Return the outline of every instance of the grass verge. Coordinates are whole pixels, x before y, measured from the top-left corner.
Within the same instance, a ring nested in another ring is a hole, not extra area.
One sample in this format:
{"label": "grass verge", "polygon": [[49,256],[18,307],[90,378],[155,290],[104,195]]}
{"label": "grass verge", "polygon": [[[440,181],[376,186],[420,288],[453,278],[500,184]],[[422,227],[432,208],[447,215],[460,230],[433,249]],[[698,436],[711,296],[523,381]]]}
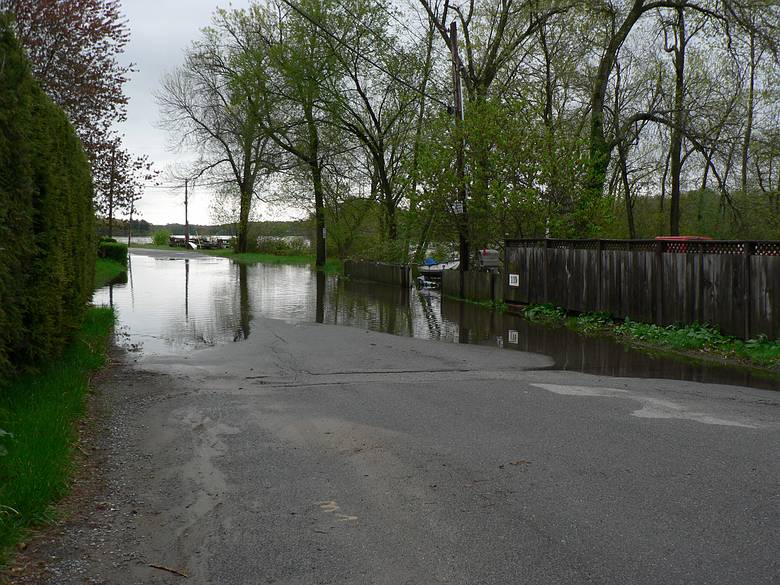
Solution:
{"label": "grass verge", "polygon": [[564,309],[551,304],[529,305],[524,309],[523,316],[528,320],[555,325],[564,325],[585,334],[608,334],[628,342],[646,346],[656,347],[689,355],[693,353],[704,354],[724,359],[734,360],[748,365],[777,370],[780,369],[780,340],[772,341],[764,337],[745,341],[731,336],[724,335],[715,327],[704,324],[678,325],[662,326],[637,322],[627,319],[621,322],[615,320],[607,313],[585,313],[577,315],[567,315]]}
{"label": "grass verge", "polygon": [[94,287],[96,289],[107,285],[110,283],[115,281],[127,273],[127,267],[113,260],[98,258],[96,261],[96,265]]}
{"label": "grass verge", "polygon": [[[201,253],[216,256],[228,258],[238,263],[245,264],[254,264],[259,263],[280,265],[278,264],[295,265],[313,265],[315,261],[315,257],[306,255],[298,256],[290,256],[266,254],[249,252],[247,253],[237,253],[229,249],[222,249],[220,250],[197,250]],[[324,269],[326,273],[341,273],[343,269],[343,263],[338,259],[327,259]]]}
{"label": "grass verge", "polygon": [[31,526],[51,520],[53,514],[51,504],[67,492],[69,475],[72,469],[72,455],[77,434],[75,422],[83,415],[92,373],[105,365],[107,343],[114,320],[114,313],[110,308],[89,308],[82,328],[70,348],[58,359],[46,364],[37,372],[22,376],[0,394],[0,562],[5,560],[11,546],[20,540]]}

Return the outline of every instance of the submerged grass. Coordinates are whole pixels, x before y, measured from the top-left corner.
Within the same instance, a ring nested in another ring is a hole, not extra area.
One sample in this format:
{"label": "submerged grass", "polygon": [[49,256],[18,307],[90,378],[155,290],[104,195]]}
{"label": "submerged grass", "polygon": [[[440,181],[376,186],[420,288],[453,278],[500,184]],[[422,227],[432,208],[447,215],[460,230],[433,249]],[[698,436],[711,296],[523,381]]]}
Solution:
{"label": "submerged grass", "polygon": [[597,312],[568,316],[563,308],[550,304],[528,306],[522,313],[528,320],[557,325],[563,325],[586,334],[602,333],[615,336],[626,341],[685,353],[702,352],[718,357],[737,360],[755,366],[780,369],[780,340],[772,341],[765,337],[744,341],[731,336],[724,335],[715,327],[704,324],[676,325],[662,326],[637,322],[627,319],[621,322],[613,319],[609,313]]}
{"label": "submerged grass", "polygon": [[486,300],[482,301],[467,299],[452,295],[443,295],[444,297],[471,305],[473,305],[503,313],[507,310],[508,306],[503,300],[491,301]]}
{"label": "submerged grass", "polygon": [[118,279],[127,272],[127,267],[113,260],[98,258],[96,264],[94,287],[95,289],[100,288]]}
{"label": "submerged grass", "polygon": [[[191,252],[215,256],[229,258],[238,263],[245,264],[255,264],[260,263],[264,264],[307,265],[314,265],[316,257],[309,255],[280,255],[252,252],[238,253],[231,249],[198,249]],[[165,245],[145,244],[133,244],[131,248],[152,249],[185,252],[191,251],[184,248]],[[323,270],[328,273],[343,273],[343,267],[341,259],[328,259]]]}
{"label": "submerged grass", "polygon": [[42,366],[39,371],[19,378],[0,394],[0,564],[5,559],[11,546],[21,538],[30,527],[50,520],[52,516],[51,504],[67,492],[69,475],[72,469],[72,454],[77,436],[76,421],[83,415],[90,382],[90,374],[105,364],[108,339],[115,318],[111,308],[89,308],[82,328],[71,346],[60,358]]}

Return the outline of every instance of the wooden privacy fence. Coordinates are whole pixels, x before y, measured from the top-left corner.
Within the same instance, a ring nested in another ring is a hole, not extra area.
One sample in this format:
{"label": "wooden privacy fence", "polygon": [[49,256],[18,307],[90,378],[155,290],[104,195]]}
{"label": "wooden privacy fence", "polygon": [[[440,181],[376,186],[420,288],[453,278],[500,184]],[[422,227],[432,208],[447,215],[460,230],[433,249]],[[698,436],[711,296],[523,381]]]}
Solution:
{"label": "wooden privacy fence", "polygon": [[752,338],[763,334],[772,339],[780,338],[780,242],[615,240],[570,240],[531,239],[506,241],[505,255],[504,296],[507,303],[552,303],[577,312],[604,311],[616,317],[664,325],[699,322],[718,326],[724,333],[744,338]]}
{"label": "wooden privacy fence", "polygon": [[411,269],[409,265],[403,265],[364,261],[348,260],[344,262],[344,272],[347,277],[359,280],[369,281],[398,286],[409,288],[412,284]]}
{"label": "wooden privacy fence", "polygon": [[456,270],[444,270],[442,274],[442,294],[446,296],[481,302],[485,301],[492,302],[502,301],[503,296],[502,275],[485,271],[468,271],[463,274],[463,291],[460,290],[460,272]]}

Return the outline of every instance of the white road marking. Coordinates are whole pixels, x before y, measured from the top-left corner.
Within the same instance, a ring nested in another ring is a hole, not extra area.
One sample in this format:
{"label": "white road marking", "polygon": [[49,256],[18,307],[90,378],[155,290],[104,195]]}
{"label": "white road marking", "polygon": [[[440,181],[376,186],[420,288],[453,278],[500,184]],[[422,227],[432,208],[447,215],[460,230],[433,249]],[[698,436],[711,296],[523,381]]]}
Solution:
{"label": "white road marking", "polygon": [[614,388],[551,384],[541,383],[531,383],[532,386],[560,395],[575,396],[621,398],[633,400],[641,403],[643,407],[632,412],[632,416],[640,418],[667,419],[682,419],[712,425],[730,426],[746,428],[758,428],[757,425],[750,424],[732,419],[720,418],[706,413],[689,411],[685,406],[674,402],[640,395],[636,395],[627,390]]}

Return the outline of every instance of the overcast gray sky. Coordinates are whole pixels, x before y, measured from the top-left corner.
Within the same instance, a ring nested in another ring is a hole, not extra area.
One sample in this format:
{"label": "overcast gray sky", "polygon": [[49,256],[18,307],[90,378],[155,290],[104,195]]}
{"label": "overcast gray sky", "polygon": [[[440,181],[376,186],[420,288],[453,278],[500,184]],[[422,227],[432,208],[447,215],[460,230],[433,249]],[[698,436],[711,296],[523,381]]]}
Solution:
{"label": "overcast gray sky", "polygon": [[[231,4],[223,0],[123,0],[123,8],[132,35],[122,61],[135,63],[137,69],[125,87],[129,100],[127,121],[119,130],[126,135],[125,144],[130,151],[136,154],[147,154],[159,170],[165,170],[170,164],[191,158],[186,152],[178,153],[171,152],[168,147],[171,142],[168,132],[155,128],[160,115],[153,95],[159,86],[161,77],[182,63],[183,51],[199,34],[200,29],[208,25],[217,6],[244,7],[249,0],[234,0]],[[168,191],[157,188],[146,190],[138,206],[142,218],[154,224],[184,223],[183,191]],[[212,223],[209,213],[210,192],[197,186],[188,206],[190,223]]]}

